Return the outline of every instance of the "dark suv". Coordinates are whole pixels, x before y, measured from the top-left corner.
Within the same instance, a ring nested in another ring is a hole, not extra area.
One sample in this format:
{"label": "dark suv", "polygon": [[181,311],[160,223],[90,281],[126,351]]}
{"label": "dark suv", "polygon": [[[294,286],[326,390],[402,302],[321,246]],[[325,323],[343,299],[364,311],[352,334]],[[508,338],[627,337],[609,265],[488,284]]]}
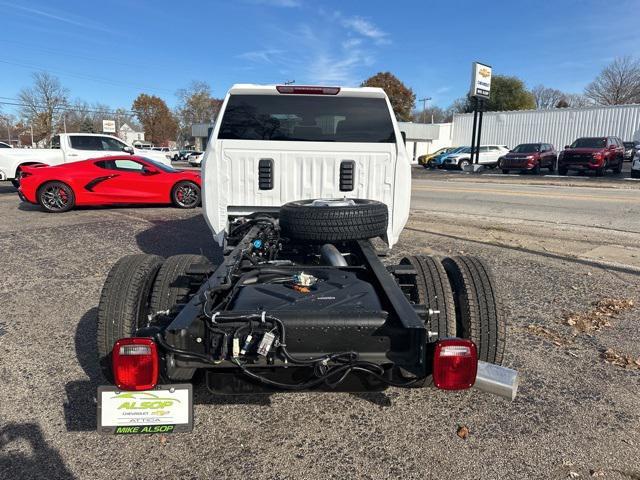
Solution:
{"label": "dark suv", "polygon": [[624,146],[622,140],[617,137],[610,136],[608,137],[587,137],[579,138],[561,152],[558,158],[558,170],[560,175],[566,175],[569,170],[582,171],[595,171],[596,176],[604,176],[606,169],[612,169],[614,173],[621,173],[624,159]]}
{"label": "dark suv", "polygon": [[525,144],[521,144],[499,159],[498,166],[502,169],[502,173],[507,174],[511,170],[531,171],[539,175],[542,168],[547,168],[552,174],[555,170],[555,166],[557,159],[557,153],[553,145],[544,143],[529,143]]}

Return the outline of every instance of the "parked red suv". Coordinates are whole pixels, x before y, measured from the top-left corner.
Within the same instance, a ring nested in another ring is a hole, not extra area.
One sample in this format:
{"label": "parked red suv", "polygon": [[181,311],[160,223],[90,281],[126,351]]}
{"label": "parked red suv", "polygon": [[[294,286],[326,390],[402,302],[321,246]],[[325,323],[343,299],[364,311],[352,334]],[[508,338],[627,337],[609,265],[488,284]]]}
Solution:
{"label": "parked red suv", "polygon": [[565,147],[564,151],[560,153],[558,160],[558,170],[560,175],[566,175],[569,170],[584,171],[595,171],[596,176],[604,176],[606,169],[612,169],[614,173],[621,173],[623,165],[625,149],[622,140],[617,137],[587,137],[579,138],[570,145]]}
{"label": "parked red suv", "polygon": [[511,170],[524,170],[531,171],[536,174],[541,174],[541,168],[547,168],[552,174],[555,170],[555,166],[557,159],[557,153],[553,145],[544,143],[528,143],[518,145],[508,153],[499,159],[498,166],[502,169],[502,173],[507,174]]}

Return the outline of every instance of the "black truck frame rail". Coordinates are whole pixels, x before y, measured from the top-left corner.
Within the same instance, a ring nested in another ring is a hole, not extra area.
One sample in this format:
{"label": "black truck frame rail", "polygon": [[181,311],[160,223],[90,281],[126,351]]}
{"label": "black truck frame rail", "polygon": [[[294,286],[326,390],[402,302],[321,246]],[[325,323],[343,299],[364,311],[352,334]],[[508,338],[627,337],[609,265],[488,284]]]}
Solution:
{"label": "black truck frame rail", "polygon": [[[414,386],[430,375],[432,350],[424,320],[419,314],[426,312],[425,306],[412,304],[387,268],[382,263],[369,240],[346,242],[340,246],[352,258],[358,259],[358,263],[345,266],[297,264],[286,260],[256,263],[249,262],[248,254],[254,247],[253,242],[267,230],[278,228],[274,219],[263,219],[254,224],[241,236],[219,266],[212,271],[205,268],[194,272],[205,278],[198,290],[163,330],[155,332],[154,336],[163,354],[163,375],[170,381],[191,379],[197,369],[204,369],[208,388],[217,393],[255,393],[289,390],[378,391],[391,386]],[[292,307],[273,310],[257,308],[253,299],[249,299],[252,308],[228,307],[234,296],[240,300],[239,278],[249,281],[247,276],[274,275],[292,276],[302,271],[324,278],[323,288],[328,294],[310,298],[318,304],[330,304],[326,308],[314,306],[313,302],[302,298]],[[333,293],[346,292],[347,299],[364,297],[372,288],[370,308],[340,310],[340,297],[333,297]],[[253,351],[268,333],[277,337],[268,354],[242,358],[247,346],[253,341]],[[217,296],[227,296],[227,301],[214,306],[212,299]],[[351,293],[350,287],[360,291]],[[239,356],[238,347],[244,347]]]}

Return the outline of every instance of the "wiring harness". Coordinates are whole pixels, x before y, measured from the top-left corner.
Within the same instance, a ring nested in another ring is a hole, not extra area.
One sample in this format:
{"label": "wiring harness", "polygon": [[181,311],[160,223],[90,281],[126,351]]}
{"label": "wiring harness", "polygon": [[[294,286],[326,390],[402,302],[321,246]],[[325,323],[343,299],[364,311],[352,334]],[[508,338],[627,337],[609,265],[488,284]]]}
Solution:
{"label": "wiring harness", "polygon": [[[237,366],[244,375],[267,386],[285,390],[305,390],[321,386],[334,388],[346,379],[349,374],[355,372],[362,372],[387,385],[401,387],[409,387],[424,379],[417,378],[404,382],[394,382],[385,376],[387,369],[380,365],[359,359],[356,352],[344,352],[332,353],[310,358],[302,358],[292,355],[287,349],[285,324],[278,318],[265,312],[258,314],[234,314],[230,312],[215,312],[207,319],[206,325],[211,335],[221,339],[219,348],[216,355],[204,355],[177,349],[167,344],[159,333],[156,339],[161,346],[176,355],[188,358],[195,358],[217,365],[226,360]],[[256,372],[251,366],[260,356],[278,358],[286,365],[307,367],[310,373],[306,379],[297,383],[283,383]],[[240,326],[230,326],[239,322]]]}

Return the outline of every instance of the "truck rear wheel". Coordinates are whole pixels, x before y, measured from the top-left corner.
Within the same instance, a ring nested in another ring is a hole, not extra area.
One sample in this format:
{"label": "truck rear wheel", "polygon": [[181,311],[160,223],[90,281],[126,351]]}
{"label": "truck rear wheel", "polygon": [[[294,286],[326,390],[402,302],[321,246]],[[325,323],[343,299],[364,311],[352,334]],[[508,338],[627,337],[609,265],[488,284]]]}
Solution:
{"label": "truck rear wheel", "polygon": [[388,219],[388,209],[386,205],[378,201],[363,199],[345,199],[331,200],[307,200],[291,202],[282,206],[280,210],[280,226],[284,235],[290,238],[315,243],[327,243],[367,239],[385,235],[387,231]]}
{"label": "truck rear wheel", "polygon": [[[173,310],[177,305],[189,303],[190,297],[197,291],[200,284],[194,285],[194,277],[186,275],[193,264],[209,264],[208,259],[202,255],[188,254],[182,254],[169,257],[164,261],[157,274],[152,290],[150,304],[150,313],[155,314],[159,312]],[[176,368],[169,361],[163,374],[173,381],[190,380],[196,371],[192,368]],[[157,318],[166,318],[162,315]]]}
{"label": "truck rear wheel", "polygon": [[194,293],[193,278],[188,276],[187,273],[192,264],[205,264],[209,263],[207,258],[201,255],[184,254],[172,256],[166,259],[159,270],[152,289],[150,304],[150,309],[151,313],[169,310],[180,304],[186,304]]}
{"label": "truck rear wheel", "polygon": [[443,264],[453,288],[457,316],[456,327],[456,336],[463,338],[468,338],[476,344],[478,351],[478,359],[483,361],[500,365],[502,363],[505,345],[506,325],[500,300],[495,288],[495,282],[488,266],[480,259],[470,256],[445,257]]}
{"label": "truck rear wheel", "polygon": [[145,254],[135,254],[123,257],[115,263],[108,275],[102,290],[98,308],[97,325],[97,347],[100,366],[104,376],[108,381],[112,381],[111,356],[111,351],[115,342],[119,339],[133,336],[139,328],[146,326],[148,322],[149,302],[152,286],[162,264],[162,258],[158,256]]}
{"label": "truck rear wheel", "polygon": [[416,274],[409,293],[412,303],[422,304],[434,312],[425,316],[425,325],[429,332],[437,333],[437,339],[456,336],[456,317],[453,293],[445,269],[438,258],[427,256],[412,256],[403,258],[399,264],[404,265],[410,265],[415,269]]}

